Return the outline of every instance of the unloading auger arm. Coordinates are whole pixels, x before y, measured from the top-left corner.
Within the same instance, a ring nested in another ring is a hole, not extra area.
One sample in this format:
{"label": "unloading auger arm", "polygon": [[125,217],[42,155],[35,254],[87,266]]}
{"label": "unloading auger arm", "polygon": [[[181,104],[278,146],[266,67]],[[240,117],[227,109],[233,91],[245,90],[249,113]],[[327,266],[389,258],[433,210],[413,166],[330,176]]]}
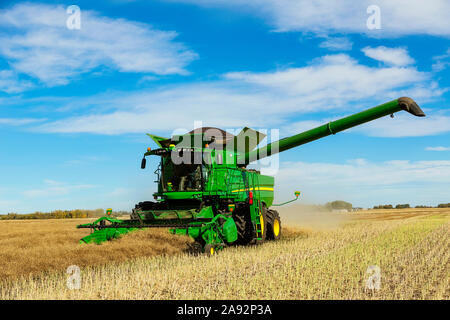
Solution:
{"label": "unloading auger arm", "polygon": [[238,159],[238,163],[243,163],[247,164],[257,160],[301,145],[353,127],[403,110],[408,112],[415,116],[424,117],[424,113],[413,99],[406,97],[402,97],[366,110],[320,126],[290,137],[287,137],[262,147],[241,155]]}

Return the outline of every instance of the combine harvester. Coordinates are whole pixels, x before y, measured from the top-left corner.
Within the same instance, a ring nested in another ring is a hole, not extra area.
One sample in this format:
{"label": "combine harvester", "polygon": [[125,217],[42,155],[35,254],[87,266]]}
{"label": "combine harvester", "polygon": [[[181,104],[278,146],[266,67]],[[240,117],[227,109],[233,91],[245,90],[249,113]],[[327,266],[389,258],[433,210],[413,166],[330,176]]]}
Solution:
{"label": "combine harvester", "polygon": [[[93,232],[79,241],[83,243],[101,243],[137,229],[158,227],[167,228],[174,234],[187,234],[200,244],[204,253],[210,255],[230,244],[254,244],[269,240],[278,240],[281,235],[281,223],[279,213],[272,209],[274,189],[274,177],[261,175],[259,171],[246,168],[248,164],[255,161],[373,120],[404,110],[420,118],[426,115],[411,98],[403,97],[398,99],[272,143],[261,148],[255,149],[265,135],[246,127],[236,136],[216,128],[198,128],[186,134],[165,138],[148,134],[160,148],[152,150],[148,148],[140,165],[143,170],[146,165],[146,156],[158,156],[161,160],[156,172],[158,187],[153,196],[156,201],[146,201],[138,203],[133,210],[129,220],[121,220],[110,217],[111,211],[107,211],[108,216],[103,217],[92,223],[80,225],[77,228],[91,228]],[[287,202],[295,201],[300,193],[295,191],[295,199]]]}

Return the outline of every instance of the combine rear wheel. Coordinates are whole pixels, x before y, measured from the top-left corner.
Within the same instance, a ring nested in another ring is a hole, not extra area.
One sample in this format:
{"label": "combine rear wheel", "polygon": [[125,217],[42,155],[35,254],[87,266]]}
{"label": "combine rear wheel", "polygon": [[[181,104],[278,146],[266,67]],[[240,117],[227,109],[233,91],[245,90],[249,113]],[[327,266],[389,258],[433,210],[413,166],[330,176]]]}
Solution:
{"label": "combine rear wheel", "polygon": [[279,214],[277,211],[269,209],[268,211],[267,209],[267,220],[268,218],[267,227],[267,239],[272,240],[277,240],[280,238],[281,234],[281,222]]}

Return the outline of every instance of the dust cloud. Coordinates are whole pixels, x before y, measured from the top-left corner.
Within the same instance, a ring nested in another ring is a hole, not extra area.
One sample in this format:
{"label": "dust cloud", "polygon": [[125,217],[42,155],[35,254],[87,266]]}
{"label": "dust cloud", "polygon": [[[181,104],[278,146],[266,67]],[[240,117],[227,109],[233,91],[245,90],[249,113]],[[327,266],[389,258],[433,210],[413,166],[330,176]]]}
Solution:
{"label": "dust cloud", "polygon": [[281,219],[282,225],[287,226],[291,226],[315,229],[331,229],[339,227],[344,223],[351,220],[351,214],[339,212],[332,212],[320,206],[310,205],[286,205],[288,206],[276,207],[272,207],[279,212]]}

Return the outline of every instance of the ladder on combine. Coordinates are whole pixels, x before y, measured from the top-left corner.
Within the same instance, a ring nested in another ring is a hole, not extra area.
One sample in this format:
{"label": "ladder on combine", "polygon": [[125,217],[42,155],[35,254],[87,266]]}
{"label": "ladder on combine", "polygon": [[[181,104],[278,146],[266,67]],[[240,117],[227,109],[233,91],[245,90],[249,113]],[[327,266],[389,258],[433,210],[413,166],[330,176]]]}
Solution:
{"label": "ladder on combine", "polygon": [[256,198],[256,204],[254,199],[253,203],[250,208],[252,215],[252,219],[254,222],[255,238],[260,241],[263,239],[264,225],[263,227],[264,221],[263,210],[260,196],[259,179],[258,174],[251,173],[251,180],[252,184],[251,189],[249,188],[253,193],[253,199]]}

